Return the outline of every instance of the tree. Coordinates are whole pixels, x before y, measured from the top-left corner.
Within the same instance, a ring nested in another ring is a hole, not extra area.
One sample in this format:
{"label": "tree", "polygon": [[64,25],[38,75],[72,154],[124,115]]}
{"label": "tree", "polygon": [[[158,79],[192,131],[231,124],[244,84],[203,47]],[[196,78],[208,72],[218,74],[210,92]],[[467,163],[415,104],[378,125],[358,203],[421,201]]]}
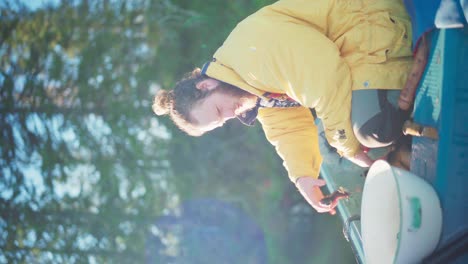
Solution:
{"label": "tree", "polygon": [[[0,226],[5,239],[0,240],[0,258],[9,262],[23,261],[28,262],[32,259],[74,262],[92,258],[101,259],[118,258],[130,262],[142,257],[142,237],[146,234],[154,220],[167,206],[167,201],[174,198],[168,180],[167,142],[169,135],[155,119],[150,118],[151,85],[154,80],[147,77],[153,68],[159,29],[158,18],[185,16],[179,9],[158,8],[170,2],[158,1],[112,1],[82,1],[77,3],[69,1],[52,7],[31,11],[17,3],[10,2],[2,7],[2,34],[0,46],[1,64],[0,80],[1,170],[0,186],[4,191],[0,194],[1,217]],[[152,8],[154,12],[150,17],[148,10]]]}

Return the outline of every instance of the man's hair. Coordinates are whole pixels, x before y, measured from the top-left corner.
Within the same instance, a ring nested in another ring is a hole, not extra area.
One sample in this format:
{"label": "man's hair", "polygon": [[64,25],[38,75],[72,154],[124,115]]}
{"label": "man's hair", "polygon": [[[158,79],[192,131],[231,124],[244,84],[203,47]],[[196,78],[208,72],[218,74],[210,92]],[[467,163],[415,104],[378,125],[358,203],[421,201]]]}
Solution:
{"label": "man's hair", "polygon": [[209,77],[202,74],[200,69],[196,68],[191,72],[185,75],[184,78],[177,82],[173,90],[168,91],[166,90],[159,90],[154,98],[152,108],[155,114],[160,115],[164,115],[168,114],[177,126],[191,136],[201,136],[204,132],[199,129],[195,126],[195,120],[191,117],[190,113],[194,106],[200,102],[214,91],[204,91],[196,88],[196,84]]}

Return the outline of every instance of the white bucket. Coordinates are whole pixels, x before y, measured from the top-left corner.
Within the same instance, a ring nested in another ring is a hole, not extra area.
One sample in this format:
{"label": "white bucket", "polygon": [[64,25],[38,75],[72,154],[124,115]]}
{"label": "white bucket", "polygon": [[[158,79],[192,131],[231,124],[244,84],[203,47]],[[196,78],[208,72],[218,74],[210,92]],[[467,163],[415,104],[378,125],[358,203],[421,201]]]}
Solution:
{"label": "white bucket", "polygon": [[371,167],[365,181],[361,207],[361,228],[362,240],[366,263],[370,264],[377,263],[417,263],[430,254],[436,247],[440,237],[442,224],[442,213],[438,197],[431,185],[421,178],[407,171],[391,166],[386,161],[376,161]]}

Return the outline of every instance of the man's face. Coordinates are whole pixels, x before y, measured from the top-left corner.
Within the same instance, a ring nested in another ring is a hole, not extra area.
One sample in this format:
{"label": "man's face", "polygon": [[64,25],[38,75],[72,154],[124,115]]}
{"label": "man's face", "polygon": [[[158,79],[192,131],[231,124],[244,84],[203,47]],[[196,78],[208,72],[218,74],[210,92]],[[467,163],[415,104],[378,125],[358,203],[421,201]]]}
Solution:
{"label": "man's face", "polygon": [[193,108],[191,112],[191,116],[196,122],[198,128],[203,131],[206,132],[222,126],[227,120],[234,118],[239,114],[255,106],[256,99],[246,92],[236,93],[228,92],[220,87],[217,87],[215,91],[204,99]]}

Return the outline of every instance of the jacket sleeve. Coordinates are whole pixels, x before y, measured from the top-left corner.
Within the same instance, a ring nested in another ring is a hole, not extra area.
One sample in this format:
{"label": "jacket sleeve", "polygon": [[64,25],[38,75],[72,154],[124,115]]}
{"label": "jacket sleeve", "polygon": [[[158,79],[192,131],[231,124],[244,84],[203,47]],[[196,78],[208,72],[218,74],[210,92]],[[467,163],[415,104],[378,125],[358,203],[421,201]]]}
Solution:
{"label": "jacket sleeve", "polygon": [[354,134],[351,123],[351,102],[352,82],[351,73],[348,65],[341,57],[338,47],[330,40],[314,28],[302,26],[291,23],[279,23],[274,27],[277,40],[267,48],[271,51],[265,53],[267,57],[264,61],[263,70],[258,74],[266,86],[280,89],[304,106],[316,109],[317,115],[322,121],[327,139],[331,146],[335,147],[342,156],[351,157],[359,150],[359,143]]}
{"label": "jacket sleeve", "polygon": [[309,109],[304,107],[293,107],[291,108],[263,108],[259,110],[258,119],[261,123],[266,136],[272,145],[276,148],[277,152],[284,162],[283,164],[288,172],[290,180],[294,182],[300,177],[307,176],[318,178],[322,161],[322,158],[319,150],[317,128],[314,123],[314,119]]}

